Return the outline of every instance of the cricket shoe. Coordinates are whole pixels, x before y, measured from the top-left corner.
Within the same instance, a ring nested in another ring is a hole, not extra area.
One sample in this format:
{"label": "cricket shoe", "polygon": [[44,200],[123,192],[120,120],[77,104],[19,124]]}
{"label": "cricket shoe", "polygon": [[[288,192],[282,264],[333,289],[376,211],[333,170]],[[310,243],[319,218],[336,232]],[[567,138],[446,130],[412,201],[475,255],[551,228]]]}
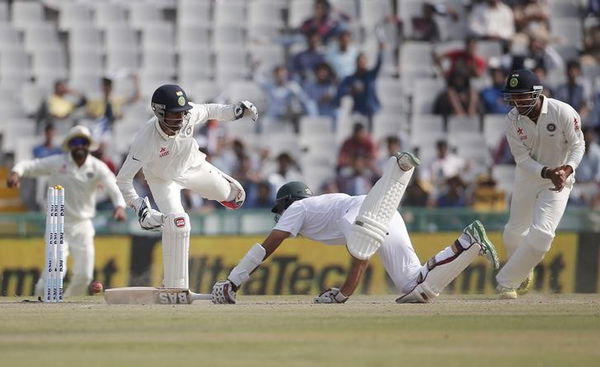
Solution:
{"label": "cricket shoe", "polygon": [[420,165],[420,160],[413,154],[409,152],[398,152],[393,155],[396,157],[399,166],[402,171],[408,171],[414,167],[416,167]]}
{"label": "cricket shoe", "polygon": [[498,285],[496,289],[500,299],[516,299],[518,295],[516,290],[513,288],[509,288]]}
{"label": "cricket shoe", "polygon": [[531,288],[534,282],[534,270],[531,270],[528,276],[520,285],[515,292],[519,295],[523,295],[527,293]]}
{"label": "cricket shoe", "polygon": [[480,245],[481,249],[479,254],[487,259],[495,270],[499,268],[499,261],[495,247],[488,237],[487,237],[485,229],[483,225],[479,220],[475,220],[464,229],[461,237],[465,239],[470,243],[477,243]]}

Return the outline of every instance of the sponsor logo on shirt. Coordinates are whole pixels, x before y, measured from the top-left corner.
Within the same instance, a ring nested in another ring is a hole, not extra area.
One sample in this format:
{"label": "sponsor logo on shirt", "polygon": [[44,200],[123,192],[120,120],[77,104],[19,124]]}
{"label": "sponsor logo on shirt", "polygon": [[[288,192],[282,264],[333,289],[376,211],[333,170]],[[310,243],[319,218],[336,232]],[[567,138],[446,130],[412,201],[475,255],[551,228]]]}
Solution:
{"label": "sponsor logo on shirt", "polygon": [[527,139],[527,135],[525,135],[523,128],[519,128],[521,127],[517,128],[517,133],[519,136],[520,140],[525,140]]}
{"label": "sponsor logo on shirt", "polygon": [[161,147],[159,153],[159,157],[163,157],[168,155],[170,153],[167,147]]}
{"label": "sponsor logo on shirt", "polygon": [[575,117],[574,120],[574,128],[575,130],[579,130],[580,129],[579,122]]}

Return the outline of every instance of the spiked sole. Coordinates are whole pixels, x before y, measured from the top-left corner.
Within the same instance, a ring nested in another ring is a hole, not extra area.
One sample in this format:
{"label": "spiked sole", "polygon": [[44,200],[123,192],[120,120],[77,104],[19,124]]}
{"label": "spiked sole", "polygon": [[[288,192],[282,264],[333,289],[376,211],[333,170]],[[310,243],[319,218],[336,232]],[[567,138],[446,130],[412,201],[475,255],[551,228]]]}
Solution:
{"label": "spiked sole", "polygon": [[527,293],[531,288],[533,284],[534,280],[534,271],[532,270],[529,274],[527,278],[523,281],[517,289],[516,292],[519,295],[523,295]]}
{"label": "spiked sole", "polygon": [[485,229],[483,225],[480,221],[477,220],[473,222],[472,227],[478,234],[482,242],[481,245],[485,253],[489,255],[489,259],[495,269],[499,269],[499,262],[497,254],[495,247],[492,243],[487,236]]}

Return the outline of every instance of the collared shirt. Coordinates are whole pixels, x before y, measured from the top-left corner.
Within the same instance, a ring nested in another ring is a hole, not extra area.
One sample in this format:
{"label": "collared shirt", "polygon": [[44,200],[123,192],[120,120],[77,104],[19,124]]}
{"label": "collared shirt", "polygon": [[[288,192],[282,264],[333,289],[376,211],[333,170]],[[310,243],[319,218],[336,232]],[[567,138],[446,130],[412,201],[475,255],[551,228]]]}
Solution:
{"label": "collared shirt", "polygon": [[535,177],[541,179],[541,171],[544,166],[555,168],[562,165],[570,165],[575,171],[581,160],[585,149],[583,135],[581,131],[581,119],[577,112],[569,105],[552,98],[543,97],[541,111],[536,124],[526,116],[517,115],[516,109],[511,110],[508,116],[519,116],[515,118],[507,118],[506,133],[509,144],[517,166],[525,170]]}
{"label": "collared shirt", "polygon": [[205,154],[199,151],[199,146],[193,135],[195,125],[204,123],[210,119],[225,121],[235,119],[234,106],[230,105],[210,104],[199,104],[189,103],[193,107],[189,112],[189,117],[177,134],[170,136],[163,132],[156,117],[151,118],[142,128],[134,139],[127,157],[117,176],[117,182],[127,204],[131,206],[138,196],[133,186],[133,178],[142,167],[145,174],[150,177],[155,177],[170,182],[174,179],[181,176],[188,168],[202,163],[205,159]]}
{"label": "collared shirt", "polygon": [[346,239],[341,224],[344,217],[350,208],[361,205],[364,200],[365,196],[350,196],[346,194],[337,193],[333,194],[325,194],[296,201],[286,209],[273,229],[288,232],[293,238],[299,234],[309,239],[327,244],[333,245],[346,244]]}
{"label": "collared shirt", "polygon": [[103,187],[110,197],[114,207],[125,207],[125,202],[116,184],[115,176],[103,162],[92,156],[88,155],[83,165],[79,167],[73,160],[69,152],[40,159],[19,162],[12,170],[20,175],[26,177],[49,176],[48,185],[62,185],[65,190],[65,214],[66,220],[73,219],[78,220],[94,218],[96,212],[95,207],[96,192],[99,186]]}
{"label": "collared shirt", "polygon": [[356,60],[359,53],[360,52],[358,48],[354,46],[350,45],[344,53],[340,50],[338,44],[328,50],[326,54],[326,60],[331,66],[334,70],[339,80],[341,80],[355,73],[356,69]]}
{"label": "collared shirt", "polygon": [[495,7],[491,7],[486,3],[475,6],[471,14],[469,21],[469,27],[472,33],[480,37],[491,36],[496,36],[506,40],[508,40],[512,38],[515,32],[514,17],[512,10],[507,5],[500,3]]}

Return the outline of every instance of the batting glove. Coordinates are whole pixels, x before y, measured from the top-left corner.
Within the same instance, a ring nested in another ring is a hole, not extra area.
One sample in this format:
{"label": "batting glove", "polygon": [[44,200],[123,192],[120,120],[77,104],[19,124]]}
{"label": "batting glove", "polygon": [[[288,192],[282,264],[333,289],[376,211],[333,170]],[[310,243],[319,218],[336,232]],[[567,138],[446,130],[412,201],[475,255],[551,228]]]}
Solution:
{"label": "batting glove", "polygon": [[345,303],[348,299],[348,297],[341,293],[341,291],[337,288],[330,288],[323,292],[318,296],[314,299],[314,303],[318,304],[327,303],[329,304],[334,303]]}
{"label": "batting glove", "polygon": [[258,117],[258,112],[256,106],[252,103],[246,100],[244,100],[235,105],[234,111],[235,119],[239,119],[243,117],[250,117],[255,123]]}
{"label": "batting glove", "polygon": [[230,280],[222,280],[216,282],[213,287],[212,292],[212,302],[215,304],[236,304],[236,293],[235,288],[236,288]]}

